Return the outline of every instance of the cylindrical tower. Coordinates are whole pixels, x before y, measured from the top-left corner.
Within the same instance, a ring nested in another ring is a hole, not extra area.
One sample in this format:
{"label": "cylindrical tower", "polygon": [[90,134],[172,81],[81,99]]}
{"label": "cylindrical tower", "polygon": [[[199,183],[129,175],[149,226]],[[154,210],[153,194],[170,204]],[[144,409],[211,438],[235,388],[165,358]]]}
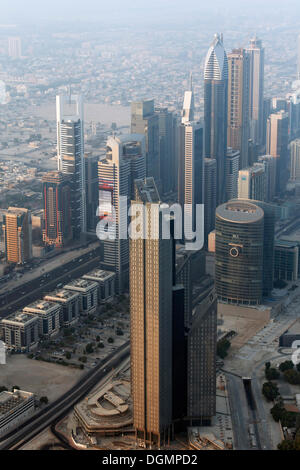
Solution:
{"label": "cylindrical tower", "polygon": [[264,235],[264,213],[263,209],[247,201],[242,201],[234,200],[226,203],[218,207],[216,212],[216,288],[217,294],[220,300],[230,303],[249,305],[256,305],[261,303],[263,290],[263,257]]}

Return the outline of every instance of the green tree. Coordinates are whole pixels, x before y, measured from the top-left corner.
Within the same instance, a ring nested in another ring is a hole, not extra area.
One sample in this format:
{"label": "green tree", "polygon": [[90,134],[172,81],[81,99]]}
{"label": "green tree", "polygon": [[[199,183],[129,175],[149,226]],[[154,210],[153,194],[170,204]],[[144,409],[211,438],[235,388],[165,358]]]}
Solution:
{"label": "green tree", "polygon": [[296,420],[296,413],[286,411],[285,409],[283,415],[282,413],[281,422],[282,426],[284,426],[290,428],[295,426]]}
{"label": "green tree", "polygon": [[85,350],[87,354],[90,354],[94,352],[93,345],[94,344],[90,343],[86,346]]}
{"label": "green tree", "polygon": [[107,342],[111,344],[114,343],[114,338],[110,337],[109,337],[107,341],[109,341]]}
{"label": "green tree", "polygon": [[287,370],[293,369],[294,367],[294,365],[292,361],[286,361],[284,362],[279,365],[279,369],[281,372],[285,372]]}
{"label": "green tree", "polygon": [[273,418],[276,422],[280,422],[278,421],[281,420],[284,412],[285,411],[283,406],[282,403],[276,403],[272,409],[271,408],[270,412]]}
{"label": "green tree", "polygon": [[66,352],[65,356],[66,358],[66,359],[70,360],[71,358],[72,357],[70,352]]}
{"label": "green tree", "polygon": [[284,377],[287,382],[291,384],[296,385],[300,384],[300,373],[293,369],[289,369],[284,372]]}
{"label": "green tree", "polygon": [[274,368],[270,367],[265,370],[265,375],[267,380],[269,381],[278,379],[280,376],[280,374],[276,368]]}
{"label": "green tree", "polygon": [[273,401],[279,394],[278,386],[275,384],[271,382],[267,382],[263,384],[262,391],[263,394],[267,400],[268,401]]}

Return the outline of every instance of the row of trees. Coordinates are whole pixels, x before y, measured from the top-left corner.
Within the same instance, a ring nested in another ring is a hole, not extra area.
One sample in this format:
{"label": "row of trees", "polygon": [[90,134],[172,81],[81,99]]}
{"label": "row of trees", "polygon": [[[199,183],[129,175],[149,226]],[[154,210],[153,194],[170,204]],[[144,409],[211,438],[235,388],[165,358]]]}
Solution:
{"label": "row of trees", "polygon": [[267,362],[265,366],[265,376],[268,381],[277,380],[280,376],[280,372],[283,373],[284,378],[287,382],[291,384],[296,385],[300,384],[300,364],[297,365],[295,370],[293,361],[288,360],[280,364],[278,368],[272,367],[271,366],[270,362]]}

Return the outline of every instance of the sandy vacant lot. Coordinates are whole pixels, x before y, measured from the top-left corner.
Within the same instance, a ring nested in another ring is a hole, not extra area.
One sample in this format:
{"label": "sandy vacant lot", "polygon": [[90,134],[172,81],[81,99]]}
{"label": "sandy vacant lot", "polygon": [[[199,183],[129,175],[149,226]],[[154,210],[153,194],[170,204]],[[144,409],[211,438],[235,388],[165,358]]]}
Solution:
{"label": "sandy vacant lot", "polygon": [[239,349],[251,338],[259,331],[263,328],[266,322],[263,318],[262,320],[256,319],[244,318],[235,316],[225,315],[223,316],[224,324],[220,327],[224,330],[228,331],[233,330],[239,333],[231,340],[232,349],[230,351]]}
{"label": "sandy vacant lot", "polygon": [[5,386],[9,389],[15,385],[26,391],[34,392],[39,396],[47,396],[50,402],[57,398],[73,386],[84,372],[80,370],[68,367],[29,359],[23,355],[13,355],[7,357],[7,365],[0,365],[0,385]]}

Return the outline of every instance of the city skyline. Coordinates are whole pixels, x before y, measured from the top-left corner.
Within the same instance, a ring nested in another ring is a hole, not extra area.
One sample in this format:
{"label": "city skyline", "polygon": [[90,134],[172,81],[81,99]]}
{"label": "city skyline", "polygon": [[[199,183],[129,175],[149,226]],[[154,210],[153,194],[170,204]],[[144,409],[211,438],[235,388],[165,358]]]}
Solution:
{"label": "city skyline", "polygon": [[188,6],[177,0],[97,2],[93,0],[59,3],[55,0],[48,6],[29,0],[25,10],[17,0],[4,4],[0,35],[0,450],[104,450],[110,454],[108,461],[97,451],[98,462],[137,465],[137,457],[122,461],[124,450],[159,463],[158,450],[172,452],[173,463],[189,452],[200,463],[199,450],[300,450],[300,308],[300,105],[298,4],[290,0],[284,5],[277,1],[216,1],[210,4],[192,0]]}

